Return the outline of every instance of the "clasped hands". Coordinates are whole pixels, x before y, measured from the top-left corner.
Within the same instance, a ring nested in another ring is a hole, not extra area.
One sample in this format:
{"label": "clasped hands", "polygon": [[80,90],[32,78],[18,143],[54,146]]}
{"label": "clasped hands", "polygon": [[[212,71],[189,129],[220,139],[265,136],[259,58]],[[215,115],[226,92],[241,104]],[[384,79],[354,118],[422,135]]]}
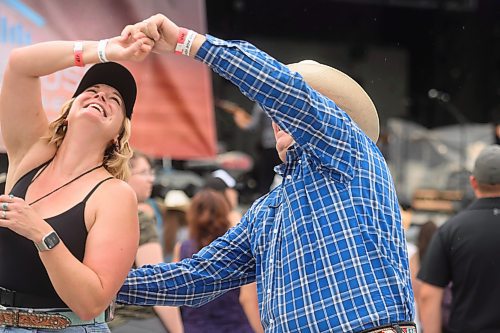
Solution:
{"label": "clasped hands", "polygon": [[122,31],[120,36],[110,39],[110,53],[115,55],[118,60],[124,60],[142,61],[150,52],[159,53],[169,53],[173,52],[177,43],[177,39],[179,32],[179,27],[165,16],[161,14],[156,14],[147,19],[132,25],[127,25]]}

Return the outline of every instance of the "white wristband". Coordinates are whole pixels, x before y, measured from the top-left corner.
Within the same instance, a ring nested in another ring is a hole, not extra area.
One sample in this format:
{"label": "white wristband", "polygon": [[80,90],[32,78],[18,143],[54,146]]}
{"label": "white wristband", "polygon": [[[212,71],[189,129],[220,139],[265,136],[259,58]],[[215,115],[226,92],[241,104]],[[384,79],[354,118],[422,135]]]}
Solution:
{"label": "white wristband", "polygon": [[175,48],[175,53],[184,55],[189,56],[190,52],[193,42],[196,37],[197,33],[191,30],[188,30],[184,28],[180,28],[179,36],[178,37],[178,41]]}
{"label": "white wristband", "polygon": [[97,48],[98,57],[101,63],[109,62],[109,61],[106,56],[106,51],[105,51],[108,41],[108,39],[103,39],[105,40],[100,40],[98,44],[98,50]]}

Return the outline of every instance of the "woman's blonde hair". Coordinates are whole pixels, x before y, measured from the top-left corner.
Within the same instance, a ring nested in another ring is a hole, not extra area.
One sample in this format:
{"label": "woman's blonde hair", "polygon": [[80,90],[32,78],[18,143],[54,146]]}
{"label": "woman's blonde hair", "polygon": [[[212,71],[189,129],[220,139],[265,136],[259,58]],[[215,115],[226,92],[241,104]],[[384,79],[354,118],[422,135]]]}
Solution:
{"label": "woman's blonde hair", "polygon": [[[106,170],[112,174],[116,178],[126,181],[130,175],[129,159],[132,157],[133,152],[129,144],[129,140],[131,133],[131,120],[125,116],[124,119],[117,142],[109,144],[104,153],[103,163]],[[49,134],[46,138],[50,144],[55,144],[57,148],[60,146],[66,134],[67,126],[67,118],[74,100],[74,98],[66,102],[62,107],[60,116],[49,124]]]}

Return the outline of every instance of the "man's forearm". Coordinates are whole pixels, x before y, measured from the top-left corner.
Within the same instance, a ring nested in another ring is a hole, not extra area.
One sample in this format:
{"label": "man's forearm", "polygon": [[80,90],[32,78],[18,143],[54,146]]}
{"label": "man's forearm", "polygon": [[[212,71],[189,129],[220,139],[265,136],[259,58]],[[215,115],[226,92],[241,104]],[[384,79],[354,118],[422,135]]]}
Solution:
{"label": "man's forearm", "polygon": [[419,306],[420,313],[419,313],[421,322],[425,333],[441,333],[441,318],[442,312],[441,312],[443,289],[426,283],[422,283],[420,291],[420,308]]}

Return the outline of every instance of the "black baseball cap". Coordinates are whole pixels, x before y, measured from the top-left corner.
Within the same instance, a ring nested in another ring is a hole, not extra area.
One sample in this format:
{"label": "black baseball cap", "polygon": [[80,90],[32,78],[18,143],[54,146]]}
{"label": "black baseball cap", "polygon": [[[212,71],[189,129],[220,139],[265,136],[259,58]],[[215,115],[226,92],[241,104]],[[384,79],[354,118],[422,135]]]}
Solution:
{"label": "black baseball cap", "polygon": [[206,176],[204,180],[204,184],[203,188],[206,189],[211,189],[219,192],[223,192],[228,188],[229,188],[225,182],[221,178],[210,176]]}
{"label": "black baseball cap", "polygon": [[474,169],[472,173],[476,179],[478,183],[483,184],[495,185],[500,184],[500,145],[494,144],[484,148],[478,156],[475,162]]}
{"label": "black baseball cap", "polygon": [[137,93],[137,88],[135,80],[129,70],[120,64],[113,62],[108,62],[104,63],[98,63],[89,68],[81,80],[73,96],[73,98],[80,94],[88,88],[98,84],[105,84],[114,88],[119,92],[123,100],[125,108],[126,117],[131,119]]}

